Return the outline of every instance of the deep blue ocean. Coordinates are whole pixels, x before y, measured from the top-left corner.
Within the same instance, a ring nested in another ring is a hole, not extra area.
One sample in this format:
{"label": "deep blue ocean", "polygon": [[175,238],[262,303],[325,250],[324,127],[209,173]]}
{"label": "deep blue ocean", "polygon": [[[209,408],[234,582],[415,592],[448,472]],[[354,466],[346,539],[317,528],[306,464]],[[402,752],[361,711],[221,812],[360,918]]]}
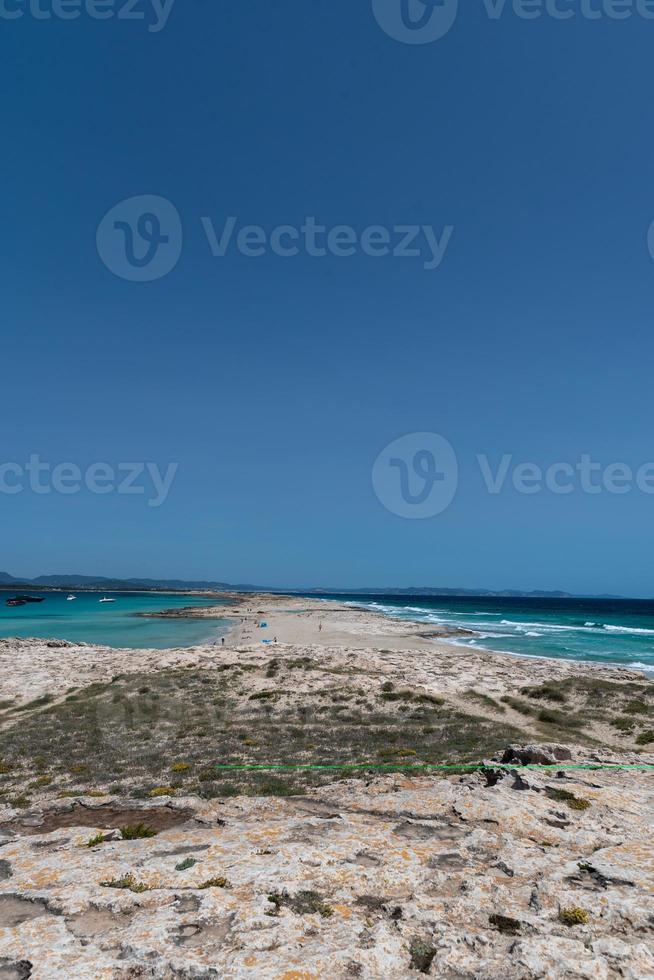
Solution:
{"label": "deep blue ocean", "polygon": [[[226,631],[227,620],[161,619],[141,618],[134,613],[197,605],[220,605],[220,600],[175,594],[108,592],[104,593],[66,592],[42,592],[26,593],[0,590],[0,636],[54,638],[85,642],[115,647],[163,649],[209,642]],[[16,607],[8,607],[5,600],[21,593],[45,597],[43,602]],[[111,603],[100,603],[103,597],[116,599]],[[76,595],[76,599],[68,601],[67,595]]]}
{"label": "deep blue ocean", "polygon": [[332,596],[342,601],[368,607],[400,619],[415,619],[426,625],[449,625],[473,631],[471,635],[455,639],[462,645],[518,654],[611,663],[654,671],[654,600],[451,597],[441,598],[410,596],[397,597],[343,594]]}

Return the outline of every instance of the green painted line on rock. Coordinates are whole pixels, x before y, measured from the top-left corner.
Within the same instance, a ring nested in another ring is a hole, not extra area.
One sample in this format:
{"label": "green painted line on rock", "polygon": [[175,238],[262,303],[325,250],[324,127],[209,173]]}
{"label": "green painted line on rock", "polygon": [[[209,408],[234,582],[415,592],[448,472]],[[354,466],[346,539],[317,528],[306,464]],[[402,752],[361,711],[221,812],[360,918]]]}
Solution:
{"label": "green painted line on rock", "polygon": [[213,768],[220,770],[343,770],[369,769],[398,771],[451,770],[490,768],[560,770],[568,769],[596,770],[654,770],[654,764],[603,764],[599,763],[577,764],[557,763],[553,764],[475,763],[465,763],[449,765],[441,764],[384,764],[366,763],[340,764],[274,764],[214,764]]}

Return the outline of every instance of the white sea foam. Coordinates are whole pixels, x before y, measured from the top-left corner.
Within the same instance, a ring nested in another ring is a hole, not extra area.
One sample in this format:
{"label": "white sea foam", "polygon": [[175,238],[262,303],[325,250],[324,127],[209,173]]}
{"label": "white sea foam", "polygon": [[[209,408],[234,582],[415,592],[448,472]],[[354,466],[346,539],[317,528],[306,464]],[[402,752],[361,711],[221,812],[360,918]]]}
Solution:
{"label": "white sea foam", "polygon": [[616,625],[605,624],[604,628],[606,631],[626,634],[641,635],[654,635],[654,629],[618,626]]}
{"label": "white sea foam", "polygon": [[[654,636],[654,629],[633,626],[606,624],[592,620],[574,623],[533,620],[518,621],[507,618],[500,619],[501,613],[485,610],[434,609],[412,605],[400,606],[377,602],[357,603],[351,605],[373,609],[394,619],[418,621],[422,623],[468,630],[473,635],[448,638],[448,642],[467,648],[474,646],[502,652],[502,639],[513,640],[516,646],[523,645],[523,651],[503,651],[523,656],[551,657],[582,662],[611,662],[654,672],[654,663],[649,666],[641,661],[631,664],[621,661],[609,661],[608,657],[625,656],[627,642],[639,639],[647,645],[646,637]],[[548,646],[542,653],[538,648],[541,641]],[[641,654],[648,657],[649,651],[644,649]]]}

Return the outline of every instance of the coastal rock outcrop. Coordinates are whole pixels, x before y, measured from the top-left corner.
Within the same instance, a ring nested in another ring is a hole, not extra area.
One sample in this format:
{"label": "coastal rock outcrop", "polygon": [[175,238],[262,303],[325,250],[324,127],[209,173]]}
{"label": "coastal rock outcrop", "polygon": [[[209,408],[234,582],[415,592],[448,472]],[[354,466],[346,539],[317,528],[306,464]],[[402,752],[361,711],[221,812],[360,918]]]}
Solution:
{"label": "coastal rock outcrop", "polygon": [[[0,976],[41,980],[114,980],[188,978],[298,980],[429,976],[497,980],[534,980],[538,978],[654,978],[652,894],[654,887],[654,849],[651,842],[654,790],[652,771],[608,768],[617,758],[594,761],[582,750],[566,750],[571,763],[590,767],[563,771],[512,769],[492,784],[476,773],[445,778],[396,774],[335,782],[298,797],[201,801],[195,797],[147,801],[128,814],[114,798],[67,801],[45,815],[5,809],[0,815],[0,853],[5,876],[0,887]],[[556,757],[565,766],[561,745],[512,745],[507,751],[510,760]],[[142,830],[126,835],[118,827],[138,818]],[[533,788],[516,787],[513,772],[534,780]],[[654,766],[654,757],[639,755],[629,762]],[[157,834],[143,836],[149,823]]]}

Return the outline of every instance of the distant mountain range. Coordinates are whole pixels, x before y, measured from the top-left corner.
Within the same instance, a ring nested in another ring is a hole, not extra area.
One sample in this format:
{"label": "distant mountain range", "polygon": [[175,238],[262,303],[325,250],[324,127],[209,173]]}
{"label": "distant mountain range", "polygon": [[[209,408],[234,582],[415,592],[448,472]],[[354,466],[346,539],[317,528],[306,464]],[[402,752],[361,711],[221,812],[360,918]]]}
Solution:
{"label": "distant mountain range", "polygon": [[[357,595],[444,597],[466,596],[470,597],[545,598],[576,598],[572,594],[561,591],[531,591],[509,590],[497,591],[482,589],[446,588],[433,587],[336,589],[319,588],[297,589],[281,589],[271,586],[262,587],[250,584],[235,584],[213,581],[189,581],[177,579],[147,579],[135,578],[125,579],[97,576],[75,575],[45,575],[30,579],[19,579],[7,572],[0,572],[0,588],[61,589],[117,591],[239,591],[297,593],[319,595]],[[586,596],[583,598],[614,599],[621,597],[609,595]]]}

